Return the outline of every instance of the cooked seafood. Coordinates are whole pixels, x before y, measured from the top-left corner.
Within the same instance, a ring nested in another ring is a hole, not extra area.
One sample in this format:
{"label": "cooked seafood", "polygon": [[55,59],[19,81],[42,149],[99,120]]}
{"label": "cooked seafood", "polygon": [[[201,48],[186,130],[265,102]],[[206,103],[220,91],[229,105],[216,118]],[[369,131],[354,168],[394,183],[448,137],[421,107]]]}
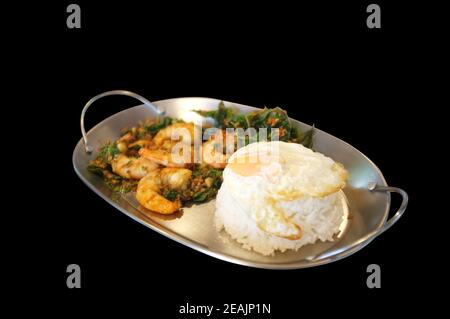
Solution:
{"label": "cooked seafood", "polygon": [[202,158],[205,163],[215,168],[224,169],[227,163],[227,155],[223,153],[223,143],[212,139],[211,140],[204,142],[202,146]]}
{"label": "cooked seafood", "polygon": [[156,135],[153,140],[156,146],[161,146],[165,140],[179,140],[191,145],[194,141],[194,123],[176,123],[160,130]]}
{"label": "cooked seafood", "polygon": [[194,155],[193,149],[190,145],[186,147],[180,147],[179,149],[175,149],[176,147],[170,151],[163,149],[157,149],[141,148],[139,151],[139,155],[148,160],[153,162],[153,163],[169,167],[185,167],[189,166],[193,163],[192,161],[193,153]]}
{"label": "cooked seafood", "polygon": [[147,139],[148,140],[142,139],[140,139],[128,145],[127,147],[133,149],[133,148],[136,149],[147,148],[152,146],[152,144],[151,140]]}
{"label": "cooked seafood", "polygon": [[163,196],[165,190],[169,191],[174,190],[179,191],[187,188],[192,175],[192,171],[188,169],[178,168],[164,168],[162,169],[156,169],[151,171],[144,177],[140,180],[137,187],[136,198],[140,204],[149,210],[163,214],[171,214],[180,209],[181,203],[178,198],[172,201]]}
{"label": "cooked seafood", "polygon": [[151,171],[157,168],[159,166],[152,161],[144,157],[134,158],[136,157],[129,157],[123,154],[118,154],[111,162],[112,171],[122,177],[132,179],[141,179]]}
{"label": "cooked seafood", "polygon": [[[151,121],[147,121],[124,131],[116,141],[107,143],[101,148],[96,158],[90,162],[88,169],[92,172],[103,177],[106,183],[113,191],[122,192],[136,191],[136,197],[143,207],[164,214],[172,213],[181,208],[184,203],[190,202],[199,203],[207,201],[215,197],[222,183],[222,171],[227,164],[228,155],[224,146],[224,139],[217,138],[225,136],[225,128],[235,128],[246,129],[250,127],[259,128],[278,129],[280,139],[311,146],[312,131],[301,133],[290,125],[286,112],[278,108],[272,109],[266,109],[248,114],[238,114],[232,108],[227,108],[221,103],[216,111],[195,111],[205,116],[212,117],[216,122],[217,135],[210,137],[202,144],[194,146],[194,140],[196,128],[193,123],[187,123],[167,117]],[[180,184],[176,183],[178,179],[184,182]],[[203,135],[199,127],[199,137]],[[198,154],[199,160],[194,157]],[[244,142],[249,143],[249,139]]]}

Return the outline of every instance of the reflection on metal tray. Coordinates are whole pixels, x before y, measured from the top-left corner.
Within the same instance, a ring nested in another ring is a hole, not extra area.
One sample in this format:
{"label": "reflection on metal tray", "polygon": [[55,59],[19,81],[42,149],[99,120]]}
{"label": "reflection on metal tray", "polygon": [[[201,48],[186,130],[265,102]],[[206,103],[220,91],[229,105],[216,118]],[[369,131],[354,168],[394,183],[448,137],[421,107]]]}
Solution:
{"label": "reflection on metal tray", "polygon": [[[130,217],[153,230],[189,247],[209,255],[226,261],[248,266],[272,269],[295,269],[316,266],[341,259],[359,250],[395,223],[405,211],[408,199],[407,195],[403,190],[388,186],[380,170],[365,156],[355,148],[341,140],[316,128],[314,139],[314,149],[343,164],[351,174],[344,192],[348,202],[349,216],[341,226],[341,231],[333,242],[319,242],[307,245],[296,251],[277,253],[273,256],[264,256],[245,249],[223,232],[218,233],[213,224],[215,200],[202,204],[184,208],[182,213],[167,216],[150,213],[140,206],[132,194],[115,194],[106,186],[101,178],[88,172],[86,168],[90,160],[94,158],[92,151],[99,148],[104,142],[117,139],[120,131],[125,127],[136,125],[144,119],[153,118],[161,114],[190,121],[196,116],[192,109],[212,110],[216,109],[220,100],[208,98],[177,98],[159,101],[152,103],[138,95],[127,91],[110,91],[91,99],[83,110],[81,122],[83,137],[76,146],[73,155],[73,164],[76,172],[85,184],[110,204]],[[91,129],[87,134],[84,130],[84,115],[89,106],[96,100],[104,96],[117,94],[131,96],[139,99],[144,104],[133,107],[109,117]],[[398,211],[388,220],[390,205],[390,191],[402,194],[403,200]],[[224,102],[226,106],[232,106],[244,114],[259,109],[236,103]],[[307,124],[291,119],[293,124],[304,130],[311,128]]]}

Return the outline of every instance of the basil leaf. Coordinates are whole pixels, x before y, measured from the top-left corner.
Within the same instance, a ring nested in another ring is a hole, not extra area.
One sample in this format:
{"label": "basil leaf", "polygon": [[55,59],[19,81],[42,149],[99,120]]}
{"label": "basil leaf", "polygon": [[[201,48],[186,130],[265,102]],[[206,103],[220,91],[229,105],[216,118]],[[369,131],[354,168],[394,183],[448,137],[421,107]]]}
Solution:
{"label": "basil leaf", "polygon": [[103,169],[100,168],[94,165],[88,165],[87,168],[88,171],[101,177],[103,177]]}
{"label": "basil leaf", "polygon": [[144,126],[145,131],[146,131],[153,134],[158,132],[162,129],[172,124],[173,120],[172,118],[168,117],[164,117],[163,120],[158,123],[153,124]]}
{"label": "basil leaf", "polygon": [[165,192],[164,197],[169,200],[172,201],[176,199],[179,194],[176,190],[169,190]]}

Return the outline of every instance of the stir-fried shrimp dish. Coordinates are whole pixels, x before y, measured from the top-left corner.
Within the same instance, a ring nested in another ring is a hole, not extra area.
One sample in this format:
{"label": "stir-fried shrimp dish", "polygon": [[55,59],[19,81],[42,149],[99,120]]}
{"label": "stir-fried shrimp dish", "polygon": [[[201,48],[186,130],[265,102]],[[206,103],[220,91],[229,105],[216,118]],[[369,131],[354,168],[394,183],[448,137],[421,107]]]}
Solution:
{"label": "stir-fried shrimp dish", "polygon": [[[263,139],[299,143],[311,149],[313,130],[301,132],[291,124],[285,111],[279,108],[265,109],[247,114],[240,114],[232,108],[227,108],[220,102],[218,109],[213,111],[194,111],[203,116],[215,119],[214,127],[197,127],[193,124],[167,117],[145,121],[136,126],[123,130],[117,140],[106,142],[100,149],[95,159],[90,162],[88,170],[100,176],[114,192],[124,193],[133,192],[141,206],[151,211],[162,214],[173,214],[188,204],[205,202],[214,199],[223,181],[222,173],[232,152],[229,151],[229,143],[224,141],[233,136],[232,146],[237,146],[240,140],[242,146]],[[267,129],[265,136],[258,135],[253,139],[247,135],[240,137],[233,133],[229,134],[230,129],[240,129],[245,132],[248,128]],[[206,134],[211,131],[215,134]]]}

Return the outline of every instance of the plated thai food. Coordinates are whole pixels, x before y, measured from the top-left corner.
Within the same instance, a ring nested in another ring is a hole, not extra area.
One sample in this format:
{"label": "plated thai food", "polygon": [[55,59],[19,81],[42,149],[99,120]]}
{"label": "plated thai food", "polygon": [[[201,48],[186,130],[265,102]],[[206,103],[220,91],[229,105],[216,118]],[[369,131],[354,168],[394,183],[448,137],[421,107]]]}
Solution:
{"label": "plated thai food", "polygon": [[314,129],[302,131],[292,125],[286,112],[279,108],[267,108],[246,114],[220,103],[215,111],[195,111],[202,116],[214,119],[213,125],[199,127],[193,123],[170,117],[144,121],[137,126],[124,129],[117,140],[105,143],[87,167],[89,171],[102,177],[104,181],[113,191],[121,193],[132,193],[145,211],[166,215],[173,214],[188,206],[215,200],[215,216],[214,221],[217,231],[225,231],[245,248],[266,255],[273,255],[275,251],[296,250],[307,244],[334,240],[344,217],[345,198],[341,190],[345,187],[348,176],[347,170],[339,163],[312,149]]}
{"label": "plated thai food", "polygon": [[[83,107],[80,118],[81,138],[75,146],[72,159],[75,172],[86,186],[117,210],[148,228],[177,242],[214,258],[246,266],[270,269],[297,269],[327,264],[349,256],[363,248],[398,221],[407,209],[408,194],[400,188],[389,186],[379,168],[366,156],[350,144],[326,132],[287,116],[286,112],[279,108],[270,109],[202,97],[180,97],[151,102],[136,93],[124,90],[112,90],[94,96]],[[86,112],[96,100],[112,95],[124,95],[139,100],[140,104],[110,116],[86,132],[84,124]],[[389,217],[392,193],[400,194],[402,200],[396,212]],[[143,247],[145,254],[153,247]]]}

